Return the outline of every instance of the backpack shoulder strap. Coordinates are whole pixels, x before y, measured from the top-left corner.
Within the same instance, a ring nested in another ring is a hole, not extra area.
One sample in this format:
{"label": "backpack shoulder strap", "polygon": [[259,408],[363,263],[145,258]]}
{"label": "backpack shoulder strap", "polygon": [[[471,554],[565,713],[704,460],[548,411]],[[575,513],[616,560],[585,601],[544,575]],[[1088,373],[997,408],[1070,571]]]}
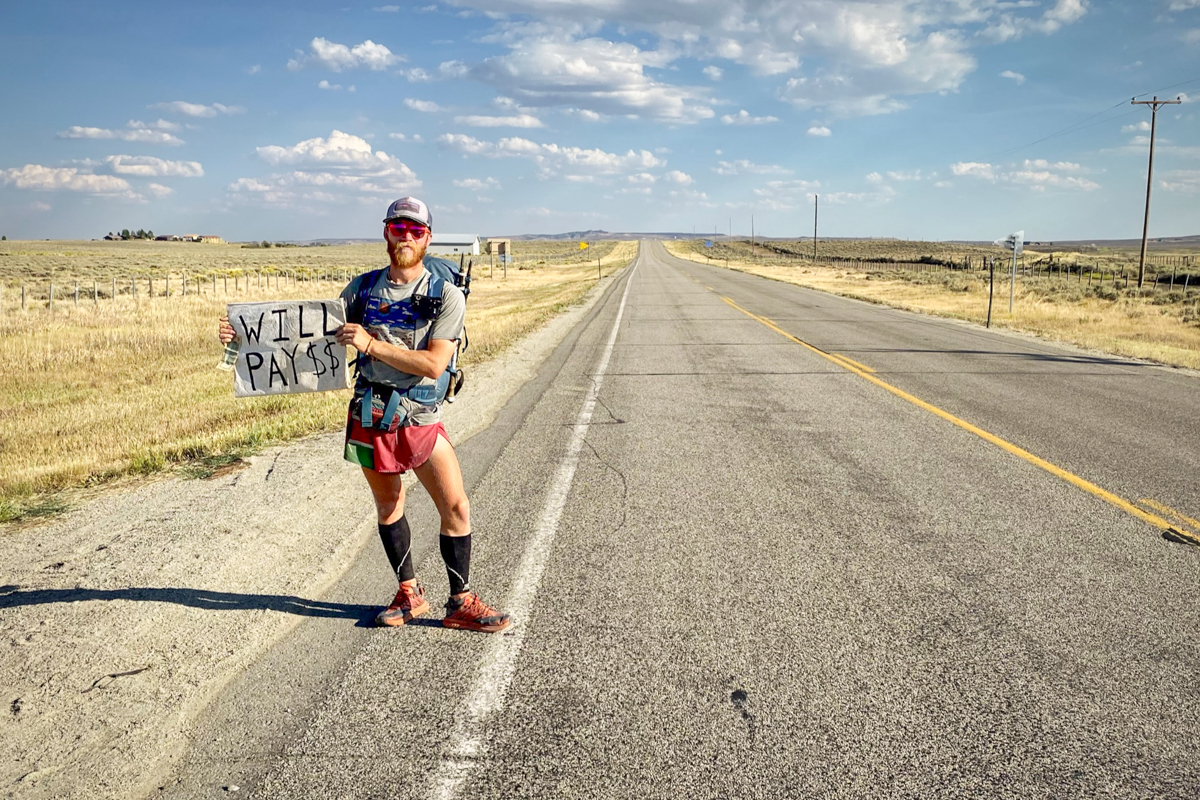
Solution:
{"label": "backpack shoulder strap", "polygon": [[347,309],[348,322],[362,324],[368,300],[371,292],[377,282],[379,277],[387,268],[380,268],[364,274],[352,302],[351,307]]}
{"label": "backpack shoulder strap", "polygon": [[427,287],[428,296],[442,298],[444,289],[445,279],[438,275],[430,273],[430,278]]}

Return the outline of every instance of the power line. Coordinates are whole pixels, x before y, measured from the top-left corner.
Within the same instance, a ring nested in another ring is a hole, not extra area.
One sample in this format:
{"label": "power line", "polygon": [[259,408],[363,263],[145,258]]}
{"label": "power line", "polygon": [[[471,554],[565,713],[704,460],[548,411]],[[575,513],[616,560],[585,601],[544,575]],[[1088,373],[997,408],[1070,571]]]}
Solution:
{"label": "power line", "polygon": [[1134,96],[1134,100],[1139,97],[1144,97],[1148,95],[1156,95],[1170,90],[1176,88],[1194,83],[1200,82],[1200,77],[1199,77],[1175,85],[1137,95]]}
{"label": "power line", "polygon": [[[1094,119],[1126,105],[1128,101],[1122,100],[1112,106],[1072,124],[1054,133],[1028,143],[1003,151],[986,156],[984,160],[989,161],[994,158],[1000,158],[1036,145],[1052,139],[1122,118],[1137,113],[1136,110],[1101,120],[1091,124],[1085,124]],[[1142,97],[1164,93],[1170,90],[1200,82],[1200,76],[1180,83],[1150,92],[1135,95],[1134,99]]]}

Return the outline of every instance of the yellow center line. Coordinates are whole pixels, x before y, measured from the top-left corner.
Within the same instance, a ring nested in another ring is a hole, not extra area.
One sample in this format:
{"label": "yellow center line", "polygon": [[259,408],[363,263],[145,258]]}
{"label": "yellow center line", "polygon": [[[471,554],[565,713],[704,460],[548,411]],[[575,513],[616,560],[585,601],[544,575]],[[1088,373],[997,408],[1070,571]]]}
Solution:
{"label": "yellow center line", "polygon": [[973,434],[1105,501],[1165,532],[1168,531],[1200,545],[1200,540],[1180,532],[1173,523],[1157,515],[1147,512],[1118,496],[956,416],[881,380],[860,368],[799,339],[781,328],[768,318],[757,315],[743,308],[727,297],[720,297],[724,302],[797,344],[901,398]]}
{"label": "yellow center line", "polygon": [[1141,498],[1137,502],[1142,505],[1148,507],[1168,516],[1172,516],[1181,522],[1194,528],[1200,532],[1200,520],[1195,519],[1188,516],[1176,509],[1167,505],[1149,498]]}
{"label": "yellow center line", "polygon": [[842,354],[838,354],[830,354],[842,361],[846,362],[853,367],[868,373],[875,373],[875,370]]}

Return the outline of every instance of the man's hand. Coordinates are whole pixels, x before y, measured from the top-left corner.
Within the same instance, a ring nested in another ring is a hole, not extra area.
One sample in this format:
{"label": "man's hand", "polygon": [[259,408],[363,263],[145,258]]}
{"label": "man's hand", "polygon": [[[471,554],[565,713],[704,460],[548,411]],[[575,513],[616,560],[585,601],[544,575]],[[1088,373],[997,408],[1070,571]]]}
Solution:
{"label": "man's hand", "polygon": [[229,322],[227,317],[223,316],[219,318],[219,339],[222,344],[227,344],[237,338],[236,332]]}
{"label": "man's hand", "polygon": [[351,323],[346,323],[336,331],[336,340],[339,344],[352,346],[361,353],[366,354],[371,345],[375,340],[368,331],[359,324]]}

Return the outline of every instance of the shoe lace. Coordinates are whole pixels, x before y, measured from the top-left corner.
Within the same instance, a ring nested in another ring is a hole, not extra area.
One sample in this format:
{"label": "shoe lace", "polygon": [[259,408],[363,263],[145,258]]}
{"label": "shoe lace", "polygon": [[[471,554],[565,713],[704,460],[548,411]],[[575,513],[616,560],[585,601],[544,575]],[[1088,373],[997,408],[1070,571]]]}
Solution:
{"label": "shoe lace", "polygon": [[401,584],[393,602],[393,606],[397,606],[402,605],[406,600],[410,606],[419,604],[422,595],[419,584],[415,584],[409,585],[405,584]]}
{"label": "shoe lace", "polygon": [[467,616],[477,618],[483,618],[499,616],[498,612],[485,604],[477,594],[472,592],[464,599],[454,612]]}

